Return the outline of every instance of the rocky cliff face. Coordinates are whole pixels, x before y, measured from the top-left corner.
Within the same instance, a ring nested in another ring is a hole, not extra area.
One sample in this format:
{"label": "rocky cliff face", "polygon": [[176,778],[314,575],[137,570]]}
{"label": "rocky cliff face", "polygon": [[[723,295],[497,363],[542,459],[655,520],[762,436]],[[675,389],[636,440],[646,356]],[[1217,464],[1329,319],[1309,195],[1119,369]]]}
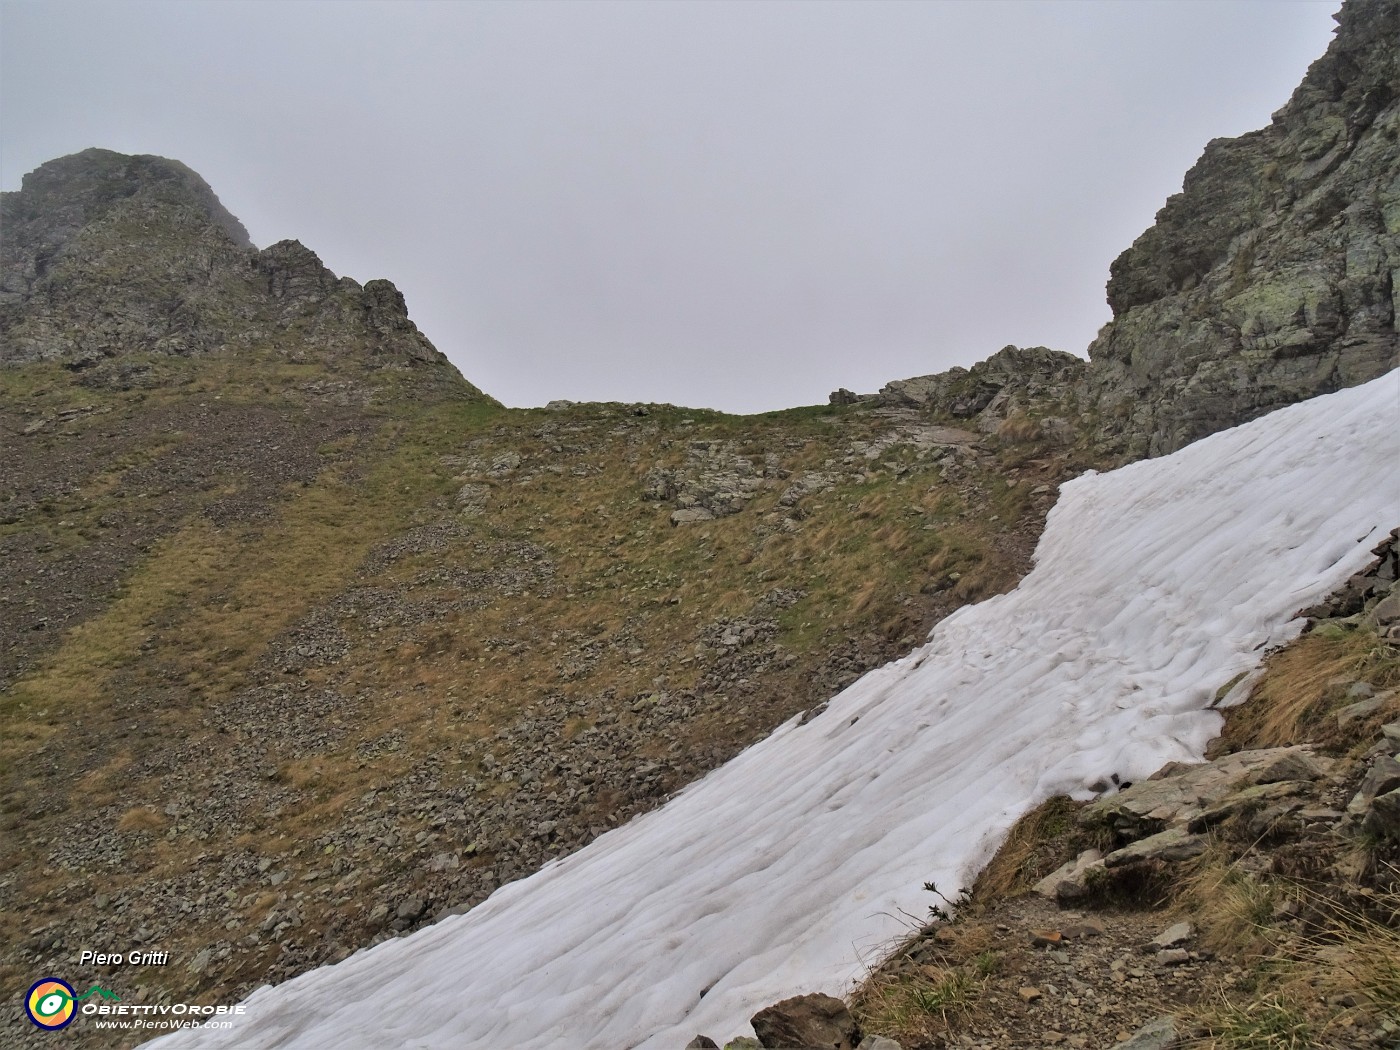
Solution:
{"label": "rocky cliff face", "polygon": [[1371,379],[1397,364],[1396,313],[1400,242],[1400,4],[1393,0],[1353,0],[1341,11],[1335,40],[1268,128],[1236,138],[1213,140],[1149,229],[1113,263],[1107,294],[1115,317],[1089,348],[1093,390],[1105,418],[1105,433],[1131,455],[1159,455],[1288,403]]}
{"label": "rocky cliff face", "polygon": [[410,321],[403,298],[389,281],[358,282],[335,276],[310,249],[288,240],[259,252],[202,178],[177,161],[92,149],[47,163],[25,177],[21,190],[0,197],[0,219],[6,232],[0,258],[0,363],[58,362],[98,383],[128,375],[130,358],[142,355],[195,355],[227,350],[266,351],[295,362],[321,361],[341,372],[373,372],[387,367],[416,370],[418,382],[479,396]]}
{"label": "rocky cliff face", "polygon": [[1351,0],[1339,14],[1336,38],[1268,128],[1236,138],[1213,140],[1149,229],[1113,263],[1107,293],[1114,317],[1088,349],[1090,366],[1076,368],[1053,350],[1007,348],[975,367],[889,383],[876,395],[833,394],[833,402],[864,400],[962,418],[977,415],[983,429],[993,429],[1018,409],[1067,419],[1115,459],[1159,455],[1292,402],[1367,381],[1399,364],[1395,323],[1400,286],[1400,0]]}

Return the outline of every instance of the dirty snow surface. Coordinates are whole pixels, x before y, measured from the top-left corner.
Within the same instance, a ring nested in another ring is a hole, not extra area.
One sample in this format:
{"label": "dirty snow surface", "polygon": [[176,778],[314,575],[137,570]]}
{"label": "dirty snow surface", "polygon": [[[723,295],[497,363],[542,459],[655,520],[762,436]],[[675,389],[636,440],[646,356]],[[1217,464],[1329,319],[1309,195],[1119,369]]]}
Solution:
{"label": "dirty snow surface", "polygon": [[665,805],[495,894],[474,910],[253,994],[229,1031],[188,1030],[165,1037],[158,1046],[264,1048],[567,1048],[676,1050],[700,1031],[720,1040],[751,1032],[746,1019],[775,1000],[805,992],[844,993],[934,902],[922,885],[931,880],[951,895],[970,881],[1020,814],[1055,792],[1086,796],[1113,775],[1135,781],[1170,760],[1198,760],[1222,720],[1209,706],[1221,686],[1256,666],[1266,648],[1298,633],[1296,615],[1366,564],[1370,550],[1400,519],[1400,372],[1288,408],[1164,457],[1066,483],[1039,545],[1035,568],[1014,592],[959,611],[938,625],[922,648],[852,684],[806,725],[793,720]]}

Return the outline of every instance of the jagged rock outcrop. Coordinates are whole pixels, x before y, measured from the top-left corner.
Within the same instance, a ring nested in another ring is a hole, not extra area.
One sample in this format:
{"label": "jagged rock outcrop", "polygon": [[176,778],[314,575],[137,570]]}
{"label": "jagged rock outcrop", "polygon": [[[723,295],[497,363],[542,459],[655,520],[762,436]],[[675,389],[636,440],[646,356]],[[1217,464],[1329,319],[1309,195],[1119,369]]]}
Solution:
{"label": "jagged rock outcrop", "polygon": [[387,367],[416,368],[418,381],[480,397],[410,321],[402,294],[387,280],[359,283],[334,275],[309,248],[288,239],[259,252],[201,176],[174,160],[91,149],[46,163],[26,176],[20,190],[0,197],[5,238],[0,251],[0,363],[56,361],[75,371],[88,370],[93,382],[129,383],[129,359],[138,355],[187,356],[225,350],[272,351],[296,362],[316,360],[371,371]]}
{"label": "jagged rock outcrop", "polygon": [[[1009,345],[970,368],[956,367],[942,373],[889,382],[874,397],[862,398],[883,406],[909,408],[975,421],[979,430],[987,433],[996,432],[1003,423],[1017,414],[1059,412],[1075,404],[1083,388],[1088,363],[1072,354],[1040,347],[1022,348]],[[1052,415],[1048,433],[1068,432],[1068,421]],[[849,392],[839,391],[832,395],[832,403],[849,403],[859,398],[843,396]]]}
{"label": "jagged rock outcrop", "polygon": [[1400,1],[1351,0],[1339,14],[1336,38],[1268,128],[1236,138],[1213,140],[1149,229],[1112,264],[1107,296],[1115,317],[1089,348],[1092,382],[1107,437],[1132,456],[1165,454],[1209,433],[1243,422],[1285,404],[1369,380],[1397,364],[1396,316],[1400,242]]}
{"label": "jagged rock outcrop", "polygon": [[337,279],[314,252],[295,240],[283,240],[257,253],[255,263],[258,273],[266,279],[268,295],[285,305],[289,311],[323,302],[337,290]]}

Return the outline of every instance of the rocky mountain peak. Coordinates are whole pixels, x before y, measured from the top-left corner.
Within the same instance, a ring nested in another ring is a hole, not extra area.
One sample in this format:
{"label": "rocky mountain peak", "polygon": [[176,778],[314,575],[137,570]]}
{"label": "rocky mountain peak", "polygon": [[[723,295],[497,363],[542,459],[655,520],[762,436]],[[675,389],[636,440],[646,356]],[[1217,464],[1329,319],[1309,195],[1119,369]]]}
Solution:
{"label": "rocky mountain peak", "polygon": [[[1182,192],[1169,199],[1152,226],[1113,263],[1106,296],[1116,315],[1195,286],[1230,253],[1231,241],[1280,209],[1308,195],[1358,147],[1367,133],[1400,95],[1400,5],[1388,0],[1349,4],[1338,18],[1337,36],[1326,54],[1314,63],[1288,103],[1275,114],[1270,127],[1235,138],[1212,139],[1197,164],[1185,175]],[[1263,191],[1251,197],[1248,208],[1201,208],[1202,201],[1240,198],[1241,183],[1252,177],[1263,177]]]}
{"label": "rocky mountain peak", "polygon": [[101,219],[122,203],[150,206],[156,204],[192,209],[220,230],[239,248],[253,248],[245,227],[222,204],[206,181],[181,162],[151,155],[130,156],[96,147],[47,162],[23,177],[21,191],[0,195],[0,208],[5,236],[0,247],[0,302],[23,298],[79,231]]}
{"label": "rocky mountain peak", "polygon": [[92,149],[43,164],[24,178],[20,191],[3,194],[4,247],[0,260],[0,363],[58,362],[100,386],[110,374],[127,383],[133,359],[144,355],[180,357],[218,352],[271,355],[301,363],[319,361],[334,368],[341,382],[350,373],[367,378],[387,366],[416,369],[414,382],[479,397],[409,319],[403,296],[389,281],[358,282],[334,275],[309,247],[287,239],[258,252],[241,223],[224,208],[206,181],[183,164],[163,158]]}

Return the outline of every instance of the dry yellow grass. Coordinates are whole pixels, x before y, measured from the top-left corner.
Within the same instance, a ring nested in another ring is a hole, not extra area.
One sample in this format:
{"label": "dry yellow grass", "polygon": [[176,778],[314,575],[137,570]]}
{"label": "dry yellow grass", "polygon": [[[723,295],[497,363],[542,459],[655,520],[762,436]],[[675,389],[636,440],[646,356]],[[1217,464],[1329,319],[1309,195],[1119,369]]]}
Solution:
{"label": "dry yellow grass", "polygon": [[996,433],[1001,440],[1010,444],[1025,444],[1037,441],[1042,437],[1042,428],[1039,422],[1031,418],[1023,412],[1017,412],[1004,419],[997,428]]}
{"label": "dry yellow grass", "polygon": [[125,832],[162,830],[167,822],[165,817],[153,809],[143,806],[129,808],[122,814],[117,823],[118,829]]}
{"label": "dry yellow grass", "polygon": [[995,855],[978,875],[973,886],[973,901],[986,902],[1023,895],[1038,881],[1087,845],[1078,831],[1074,816],[1082,805],[1065,796],[1054,796],[1030,811],[1015,823]]}
{"label": "dry yellow grass", "polygon": [[883,970],[871,976],[851,999],[851,1009],[863,1030],[877,1032],[904,1045],[942,1045],[934,1042],[971,1016],[978,1006],[987,977],[970,964],[946,968],[924,967],[917,970]]}
{"label": "dry yellow grass", "polygon": [[[1316,890],[1304,885],[1277,880],[1268,885],[1257,879],[1252,886],[1227,877],[1220,885],[1233,902],[1212,907],[1210,914],[1226,920],[1213,942],[1224,947],[1248,945],[1255,958],[1252,978],[1236,989],[1226,989],[1194,1011],[1193,1020],[1208,1034],[1190,1045],[1223,1050],[1286,1050],[1337,1045],[1349,1035],[1370,1030],[1379,1022],[1400,1020],[1400,893],[1379,891],[1341,899],[1333,889]],[[1302,932],[1287,933],[1260,916],[1280,894],[1296,899],[1310,919]],[[1212,892],[1211,884],[1202,884],[1201,891]],[[1391,871],[1392,884],[1399,872]]]}
{"label": "dry yellow grass", "polygon": [[1210,950],[1236,958],[1256,958],[1268,953],[1272,943],[1272,919],[1274,908],[1283,899],[1284,883],[1241,870],[1231,862],[1225,850],[1218,845],[1214,845],[1195,861],[1188,874],[1179,876],[1173,890],[1173,907],[1180,913],[1190,917],[1199,928],[1202,944]]}
{"label": "dry yellow grass", "polygon": [[915,963],[909,952],[922,943],[922,935],[916,935],[895,948],[885,961],[872,969],[850,1000],[851,1009],[865,1031],[878,1033],[907,1045],[943,1045],[944,1036],[981,1014],[983,992],[990,978],[1002,968],[1001,954],[991,949],[1001,940],[988,924],[959,923],[955,940],[944,946],[939,963]]}
{"label": "dry yellow grass", "polygon": [[1322,628],[1304,636],[1266,659],[1264,673],[1245,702],[1227,710],[1225,728],[1210,750],[1214,755],[1242,749],[1281,746],[1307,741],[1344,747],[1356,735],[1400,711],[1400,700],[1346,732],[1340,730],[1331,712],[1351,701],[1344,697],[1341,684],[1364,678],[1380,691],[1400,685],[1400,648],[1382,643],[1371,628],[1362,624],[1352,629]]}

